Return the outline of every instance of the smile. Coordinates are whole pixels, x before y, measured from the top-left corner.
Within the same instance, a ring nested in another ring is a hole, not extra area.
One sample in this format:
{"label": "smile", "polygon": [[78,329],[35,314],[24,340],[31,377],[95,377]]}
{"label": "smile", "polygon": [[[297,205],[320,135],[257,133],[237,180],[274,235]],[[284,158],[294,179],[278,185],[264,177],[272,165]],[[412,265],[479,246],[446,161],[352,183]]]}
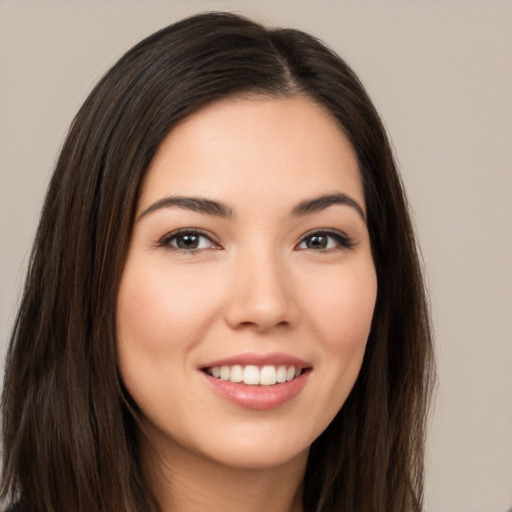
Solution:
{"label": "smile", "polygon": [[296,397],[305,386],[313,370],[312,363],[286,353],[273,352],[266,354],[239,354],[209,362],[199,367],[208,387],[223,399],[245,409],[267,410],[282,406]]}
{"label": "smile", "polygon": [[300,376],[303,370],[299,367],[282,365],[277,366],[271,365],[267,365],[260,367],[253,365],[249,365],[243,366],[239,364],[230,365],[226,365],[211,367],[205,369],[206,373],[214,378],[235,383],[242,383],[246,385],[259,386],[271,386],[284,383],[292,380]]}

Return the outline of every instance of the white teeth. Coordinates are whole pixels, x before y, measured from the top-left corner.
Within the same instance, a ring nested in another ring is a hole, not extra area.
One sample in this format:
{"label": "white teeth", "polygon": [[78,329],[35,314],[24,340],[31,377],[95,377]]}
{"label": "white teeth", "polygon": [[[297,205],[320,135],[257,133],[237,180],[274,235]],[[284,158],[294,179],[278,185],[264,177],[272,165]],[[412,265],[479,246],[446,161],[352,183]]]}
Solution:
{"label": "white teeth", "polygon": [[272,366],[265,366],[260,370],[260,374],[259,381],[261,385],[274,385],[276,382],[276,369]]}
{"label": "white teeth", "polygon": [[236,383],[242,382],[247,385],[256,385],[271,386],[277,383],[283,383],[292,380],[301,375],[303,369],[292,366],[279,365],[278,367],[270,365],[260,367],[253,365],[248,365],[244,367],[240,365],[213,367],[208,369],[207,373],[218,379],[230,381]]}
{"label": "white teeth", "polygon": [[281,383],[286,382],[287,378],[287,370],[285,366],[279,366],[276,373],[276,378],[277,382]]}
{"label": "white teeth", "polygon": [[242,366],[238,365],[235,365],[231,367],[231,371],[230,380],[232,382],[238,383],[243,381],[243,370]]}
{"label": "white teeth", "polygon": [[228,366],[221,366],[220,371],[220,379],[223,380],[229,380],[230,376],[230,367]]}
{"label": "white teeth", "polygon": [[251,385],[255,385],[259,384],[259,370],[257,366],[249,365],[244,368],[243,375],[243,380],[244,384]]}

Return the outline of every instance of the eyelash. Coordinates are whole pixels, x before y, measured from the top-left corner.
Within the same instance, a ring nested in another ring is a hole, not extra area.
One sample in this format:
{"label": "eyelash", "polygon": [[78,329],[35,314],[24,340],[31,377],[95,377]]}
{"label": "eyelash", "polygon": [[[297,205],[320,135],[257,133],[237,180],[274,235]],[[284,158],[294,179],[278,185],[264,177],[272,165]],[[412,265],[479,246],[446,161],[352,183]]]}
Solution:
{"label": "eyelash", "polygon": [[[302,238],[297,247],[299,246],[309,239],[315,236],[332,238],[340,247],[342,249],[348,250],[354,247],[356,243],[354,239],[339,231],[326,229],[321,229],[308,232]],[[317,252],[323,253],[327,253],[331,251],[337,247],[331,248],[314,250]]]}
{"label": "eyelash", "polygon": [[177,251],[182,254],[193,255],[197,254],[206,248],[186,249],[173,246],[171,244],[172,241],[177,239],[180,236],[196,236],[200,237],[205,238],[210,241],[210,248],[220,249],[220,247],[214,242],[211,234],[205,231],[198,229],[192,229],[184,228],[167,234],[159,240],[157,245],[160,247],[164,247],[174,251]]}
{"label": "eyelash", "polygon": [[[206,247],[202,248],[188,249],[181,248],[171,245],[172,240],[177,240],[180,235],[196,236],[206,238],[211,243],[209,248],[220,249],[213,239],[211,234],[203,230],[184,228],[167,234],[158,241],[157,246],[164,247],[182,254],[195,255],[201,251],[207,249]],[[314,237],[325,237],[333,239],[340,248],[346,250],[350,249],[356,245],[354,240],[340,231],[324,229],[311,231],[304,235],[296,246],[297,248],[308,240]],[[316,252],[327,253],[338,247],[331,247],[326,249],[316,249],[306,248]]]}

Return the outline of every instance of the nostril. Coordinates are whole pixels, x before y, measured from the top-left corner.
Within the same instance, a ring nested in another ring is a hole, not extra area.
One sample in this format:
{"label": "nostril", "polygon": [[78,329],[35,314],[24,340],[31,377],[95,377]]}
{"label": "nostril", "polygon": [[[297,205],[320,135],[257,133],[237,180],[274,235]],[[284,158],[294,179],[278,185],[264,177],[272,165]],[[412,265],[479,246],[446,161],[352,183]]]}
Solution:
{"label": "nostril", "polygon": [[254,321],[246,321],[240,322],[232,326],[234,329],[238,330],[251,329],[257,331],[264,331],[269,329],[278,328],[282,329],[290,326],[290,321],[281,321],[276,322]]}

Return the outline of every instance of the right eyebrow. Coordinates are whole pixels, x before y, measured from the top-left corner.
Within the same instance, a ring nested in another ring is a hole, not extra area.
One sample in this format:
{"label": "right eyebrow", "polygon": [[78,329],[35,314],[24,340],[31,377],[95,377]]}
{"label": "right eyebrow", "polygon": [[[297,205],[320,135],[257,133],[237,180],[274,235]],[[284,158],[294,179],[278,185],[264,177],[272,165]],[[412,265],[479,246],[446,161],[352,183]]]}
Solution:
{"label": "right eyebrow", "polygon": [[233,215],[233,210],[223,203],[199,197],[179,196],[169,196],[161,199],[152,204],[138,216],[137,220],[139,220],[150,213],[160,209],[176,207],[210,215],[226,218],[231,218]]}

